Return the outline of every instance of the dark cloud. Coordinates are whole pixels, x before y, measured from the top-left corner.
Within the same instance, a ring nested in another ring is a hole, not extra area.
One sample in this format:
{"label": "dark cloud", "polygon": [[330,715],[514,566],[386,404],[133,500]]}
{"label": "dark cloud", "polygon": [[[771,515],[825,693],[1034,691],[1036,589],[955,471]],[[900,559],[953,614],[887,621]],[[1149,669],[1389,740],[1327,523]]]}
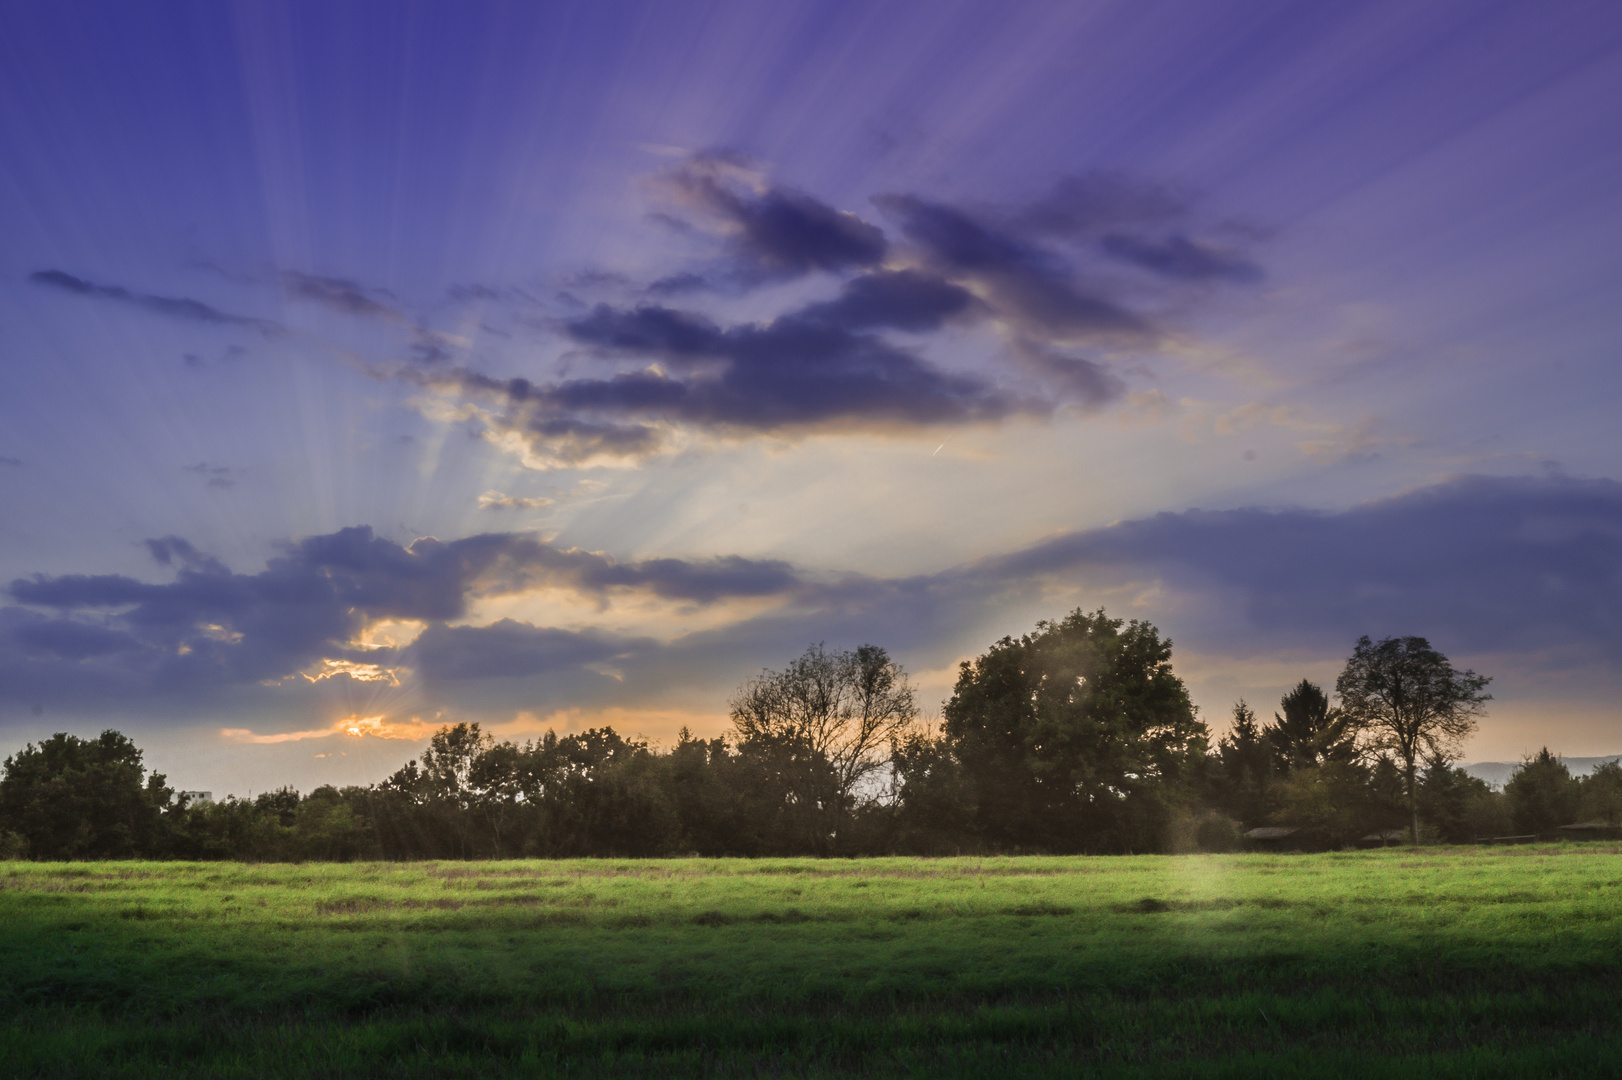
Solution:
{"label": "dark cloud", "polygon": [[564,408],[618,411],[703,424],[763,429],[854,420],[870,422],[947,423],[997,418],[1030,406],[974,377],[944,372],[904,349],[840,323],[841,317],[870,324],[935,322],[963,301],[948,288],[923,302],[915,295],[886,309],[876,297],[859,292],[760,324],[747,324],[723,330],[701,316],[649,305],[629,310],[600,307],[564,327],[571,340],[613,353],[659,360],[685,373],[684,379],[641,372],[609,379],[567,381],[548,391],[548,399]]}
{"label": "dark cloud", "polygon": [[170,317],[201,323],[236,326],[255,330],[268,336],[282,335],[286,331],[274,321],[223,312],[199,301],[187,298],[172,298],[132,292],[124,287],[92,283],[59,270],[36,271],[28,278],[32,282],[86,297],[119,301]]}
{"label": "dark cloud", "polygon": [[800,314],[801,319],[822,322],[852,331],[888,328],[917,332],[934,331],[950,318],[966,313],[974,306],[975,298],[967,289],[938,277],[913,270],[874,272],[857,276],[845,283],[838,299],[806,307]]}
{"label": "dark cloud", "polygon": [[1103,238],[1103,249],[1111,256],[1168,278],[1189,281],[1224,280],[1241,283],[1258,281],[1264,276],[1257,265],[1237,255],[1195,242],[1184,236],[1174,235],[1155,241],[1119,234],[1110,234]]}
{"label": "dark cloud", "polygon": [[507,618],[485,627],[435,625],[426,630],[408,649],[412,664],[431,684],[475,679],[524,677],[600,663],[622,655],[633,649],[649,647],[652,643],[641,639],[630,641],[603,634],[539,627]]}
{"label": "dark cloud", "polygon": [[498,301],[506,298],[504,291],[491,286],[477,283],[451,285],[447,290],[447,296],[451,299],[457,301],[469,301],[473,300],[490,301]]}
{"label": "dark cloud", "polygon": [[426,333],[419,333],[416,339],[409,348],[409,356],[418,364],[433,365],[448,362],[455,356],[445,345],[444,340],[437,335]]}
{"label": "dark cloud", "polygon": [[21,459],[15,457],[5,456],[0,456],[0,466],[15,467],[21,467],[26,463]]}
{"label": "dark cloud", "polygon": [[1057,340],[1107,336],[1146,339],[1153,333],[1149,322],[1103,294],[1080,286],[1071,268],[1061,257],[962,209],[908,195],[884,195],[874,202],[894,219],[931,268],[946,278],[980,283],[997,312],[1017,322],[1022,333]]}
{"label": "dark cloud", "polygon": [[1010,394],[977,377],[944,371],[870,331],[881,328],[928,330],[971,307],[973,296],[955,285],[916,272],[879,273],[853,278],[838,297],[765,322],[723,328],[706,316],[653,304],[623,309],[602,304],[560,326],[566,337],[605,358],[653,361],[662,367],[540,385],[521,378],[501,380],[470,371],[392,373],[423,384],[496,397],[503,410],[489,422],[525,438],[533,451],[552,463],[576,464],[597,456],[636,457],[657,451],[663,443],[662,427],[679,425],[721,430],[768,431],[842,424],[880,425],[961,423],[997,419],[1017,412],[1046,413],[1049,403]]}
{"label": "dark cloud", "polygon": [[13,630],[13,638],[29,652],[41,652],[62,659],[77,661],[116,653],[142,650],[145,646],[130,634],[87,623],[60,619],[41,619],[24,623]]}
{"label": "dark cloud", "polygon": [[793,277],[815,271],[842,271],[873,267],[883,261],[888,246],[882,231],[853,213],[835,209],[796,189],[768,184],[751,175],[752,166],[739,157],[723,154],[698,155],[662,174],[663,186],[683,203],[722,221],[732,252],[748,271],[763,279]]}
{"label": "dark cloud", "polygon": [[381,319],[385,321],[404,323],[410,322],[402,312],[379,298],[392,296],[383,290],[370,290],[350,279],[308,274],[297,271],[282,271],[281,278],[285,291],[293,297],[319,304],[348,315]]}
{"label": "dark cloud", "polygon": [[716,359],[726,351],[725,335],[719,326],[706,316],[655,305],[642,305],[630,311],[599,304],[587,315],[567,322],[564,327],[565,334],[576,342],[618,352],[653,355],[666,359],[687,360],[695,358]]}
{"label": "dark cloud", "polygon": [[200,551],[187,540],[175,535],[160,538],[144,540],[144,545],[157,563],[164,566],[176,565],[200,572],[216,574],[229,574],[228,568],[219,560]]}
{"label": "dark cloud", "polygon": [[1622,484],[1608,480],[1468,477],[1332,514],[1296,509],[1169,513],[1064,537],[975,568],[974,572],[1006,579],[1077,572],[1089,567],[1159,577],[1183,595],[1201,594],[1235,606],[1226,636],[1244,648],[1302,642],[1341,647],[1361,634],[1435,636],[1476,651],[1533,650],[1555,646],[1588,646],[1622,658]]}
{"label": "dark cloud", "polygon": [[[427,386],[496,398],[499,407],[477,417],[492,430],[521,438],[529,464],[544,467],[641,458],[671,446],[673,431],[697,429],[723,433],[975,423],[1072,407],[1097,409],[1123,396],[1127,383],[1097,356],[1104,350],[1152,346],[1164,333],[1158,319],[1122,299],[1123,274],[1101,270],[1109,260],[1131,262],[1157,277],[1131,283],[1136,296],[1161,296],[1205,282],[1255,280],[1261,270],[1241,255],[1175,233],[1151,241],[1120,230],[1124,227],[1170,228],[1189,216],[1187,202],[1172,189],[1105,172],[1068,177],[1025,207],[963,207],[904,193],[874,199],[906,242],[895,250],[879,227],[771,180],[742,155],[715,152],[694,156],[660,174],[655,185],[698,222],[716,225],[730,247],[729,257],[663,276],[639,291],[643,297],[663,298],[725,292],[821,270],[840,275],[838,295],[755,322],[726,325],[695,299],[684,309],[657,300],[634,305],[572,301],[579,313],[547,325],[591,357],[619,366],[641,361],[643,370],[590,375],[571,367],[559,381],[504,380],[465,370],[378,372]],[[1007,345],[1012,378],[947,371],[924,358],[927,342],[890,340],[891,333],[930,335],[973,320],[990,320]],[[572,278],[582,285],[628,286],[618,274]]]}
{"label": "dark cloud", "polygon": [[1120,398],[1126,391],[1126,384],[1104,364],[1079,356],[1074,356],[1038,341],[1024,338],[1013,341],[1012,354],[1024,367],[1039,374],[1045,383],[1061,389],[1067,400],[1086,408],[1098,408]]}
{"label": "dark cloud", "polygon": [[665,298],[710,290],[715,287],[708,277],[694,272],[681,272],[657,279],[643,290],[643,294],[654,297]]}
{"label": "dark cloud", "polygon": [[147,541],[147,549],[161,565],[178,567],[174,581],[156,585],[119,575],[70,575],[13,580],[8,590],[17,603],[53,612],[49,619],[25,608],[4,608],[0,623],[14,652],[112,664],[102,675],[174,691],[281,679],[324,659],[388,665],[415,660],[395,649],[364,649],[351,644],[366,624],[379,619],[420,620],[431,625],[421,651],[444,675],[467,667],[457,650],[473,638],[442,626],[467,614],[471,598],[509,593],[546,585],[600,598],[631,591],[702,605],[729,597],[773,595],[797,589],[798,579],[788,564],[731,557],[697,562],[665,558],[623,563],[601,554],[554,547],[526,534],[481,534],[450,542],[425,537],[405,546],[375,535],[369,527],[356,527],[295,542],[257,574],[237,574],[177,536]]}
{"label": "dark cloud", "polygon": [[[16,605],[0,608],[0,693],[12,701],[135,700],[283,677],[325,657],[413,668],[451,700],[510,711],[536,702],[655,701],[677,686],[712,693],[802,650],[808,641],[880,642],[898,655],[932,663],[983,648],[993,638],[1074,602],[1153,620],[1185,649],[1246,658],[1267,651],[1343,655],[1359,635],[1421,634],[1456,655],[1505,653],[1554,669],[1576,655],[1610,670],[1622,655],[1622,485],[1614,481],[1468,477],[1332,514],[1287,508],[1167,513],[1069,534],[1007,555],[906,578],[807,578],[785,563],[738,559],[616,561],[602,554],[560,549],[523,534],[492,534],[400,546],[359,527],[293,544],[256,575],[233,574],[175,537],[149,543],[155,557],[180,567],[173,582],[154,585],[112,575],[39,578],[12,583]],[[664,643],[503,620],[485,628],[448,625],[465,617],[471,598],[550,584],[606,599],[625,589],[699,603],[740,596],[778,596],[769,613]],[[430,626],[404,649],[352,650],[347,644],[363,621],[376,618],[421,618]],[[1163,597],[1126,610],[1109,596],[1153,582]]]}

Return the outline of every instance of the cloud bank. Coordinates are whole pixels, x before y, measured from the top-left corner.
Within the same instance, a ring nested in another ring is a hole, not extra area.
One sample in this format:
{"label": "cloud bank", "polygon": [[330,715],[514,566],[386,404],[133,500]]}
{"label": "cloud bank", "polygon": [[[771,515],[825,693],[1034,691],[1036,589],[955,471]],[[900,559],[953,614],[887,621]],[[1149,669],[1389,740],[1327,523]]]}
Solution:
{"label": "cloud bank", "polygon": [[[115,575],[71,575],[15,580],[0,614],[0,694],[17,701],[63,698],[114,708],[135,693],[170,702],[199,699],[223,686],[255,686],[269,703],[320,680],[357,685],[396,678],[439,701],[510,716],[544,696],[560,708],[648,704],[678,689],[719,701],[745,677],[822,639],[846,645],[875,640],[911,664],[942,665],[1039,616],[1122,597],[1122,587],[1153,584],[1158,599],[1143,608],[1108,602],[1115,615],[1152,618],[1185,649],[1242,659],[1261,651],[1340,656],[1359,635],[1417,634],[1464,654],[1513,653],[1534,667],[1612,669],[1622,651],[1622,484],[1604,479],[1463,477],[1415,492],[1331,513],[1285,508],[1169,513],[1056,537],[1021,550],[905,579],[812,573],[785,563],[741,558],[616,560],[605,554],[553,547],[528,534],[496,533],[399,545],[361,526],[295,542],[257,574],[236,574],[174,536],[148,542],[156,562],[175,570],[174,581],[153,584]],[[771,601],[713,627],[662,641],[586,627],[546,626],[505,618],[480,626],[464,622],[474,599],[559,588],[609,606],[641,596],[703,606],[746,597]],[[415,622],[422,632],[407,644],[367,643],[365,628],[386,620]]]}
{"label": "cloud bank", "polygon": [[[824,429],[948,426],[1048,416],[1058,409],[1096,410],[1123,396],[1128,385],[1104,354],[1152,350],[1166,332],[1161,317],[1143,304],[1144,297],[1176,298],[1183,289],[1259,281],[1262,270],[1241,251],[1187,235],[1189,202],[1165,188],[1109,173],[1066,178],[1036,200],[1013,207],[973,207],[901,192],[872,199],[886,226],[774,181],[763,170],[736,154],[694,154],[659,174],[650,186],[667,207],[658,217],[692,238],[715,240],[718,254],[639,286],[607,271],[586,275],[595,287],[629,289],[639,302],[601,302],[552,324],[573,357],[607,370],[559,379],[494,376],[471,368],[393,369],[384,374],[473,403],[468,413],[498,443],[521,448],[526,463],[541,468],[633,463],[683,443],[683,436],[786,435]],[[758,321],[728,323],[704,310],[706,297],[821,276],[836,283],[836,295]],[[957,330],[988,326],[1003,343],[969,370],[946,368],[930,354]],[[1118,278],[1124,264],[1151,279],[1126,289]]]}

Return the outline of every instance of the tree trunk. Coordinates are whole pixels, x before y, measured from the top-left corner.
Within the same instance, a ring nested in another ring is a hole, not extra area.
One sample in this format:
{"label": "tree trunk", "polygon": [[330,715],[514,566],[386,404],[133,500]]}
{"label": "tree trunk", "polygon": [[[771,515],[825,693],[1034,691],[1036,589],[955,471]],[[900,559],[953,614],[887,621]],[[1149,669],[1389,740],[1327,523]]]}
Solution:
{"label": "tree trunk", "polygon": [[1416,782],[1415,765],[1410,762],[1407,766],[1406,774],[1407,790],[1410,813],[1410,841],[1411,845],[1417,846],[1418,827]]}

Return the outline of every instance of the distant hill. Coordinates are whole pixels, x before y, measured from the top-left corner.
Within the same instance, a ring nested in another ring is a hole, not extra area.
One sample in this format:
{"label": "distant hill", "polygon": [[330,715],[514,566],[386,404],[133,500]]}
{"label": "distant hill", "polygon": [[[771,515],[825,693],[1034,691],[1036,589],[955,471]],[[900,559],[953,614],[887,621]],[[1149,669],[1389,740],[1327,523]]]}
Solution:
{"label": "distant hill", "polygon": [[[1480,762],[1478,763],[1467,763],[1460,766],[1466,773],[1485,781],[1494,787],[1501,789],[1521,762]],[[1622,754],[1600,757],[1567,757],[1561,758],[1574,776],[1585,776],[1600,764],[1622,760]]]}

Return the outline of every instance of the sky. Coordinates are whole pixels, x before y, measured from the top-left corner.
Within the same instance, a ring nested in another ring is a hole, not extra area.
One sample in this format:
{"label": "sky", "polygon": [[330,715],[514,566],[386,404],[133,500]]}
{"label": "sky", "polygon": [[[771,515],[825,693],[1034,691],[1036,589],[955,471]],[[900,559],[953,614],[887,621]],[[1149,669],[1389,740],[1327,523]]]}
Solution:
{"label": "sky", "polygon": [[124,730],[176,787],[235,793],[381,780],[441,725],[469,720],[513,740],[607,724],[659,744],[723,733],[733,690],[809,647],[885,646],[937,717],[961,661],[1079,607],[1156,624],[1215,737],[1241,697],[1264,715],[1302,677],[1330,686],[1359,636],[1415,635],[1492,680],[1493,702],[1464,759],[1622,752],[1622,303],[1622,9],[1611,3],[926,2],[876,3],[60,3],[0,7],[0,755],[59,731]]}

